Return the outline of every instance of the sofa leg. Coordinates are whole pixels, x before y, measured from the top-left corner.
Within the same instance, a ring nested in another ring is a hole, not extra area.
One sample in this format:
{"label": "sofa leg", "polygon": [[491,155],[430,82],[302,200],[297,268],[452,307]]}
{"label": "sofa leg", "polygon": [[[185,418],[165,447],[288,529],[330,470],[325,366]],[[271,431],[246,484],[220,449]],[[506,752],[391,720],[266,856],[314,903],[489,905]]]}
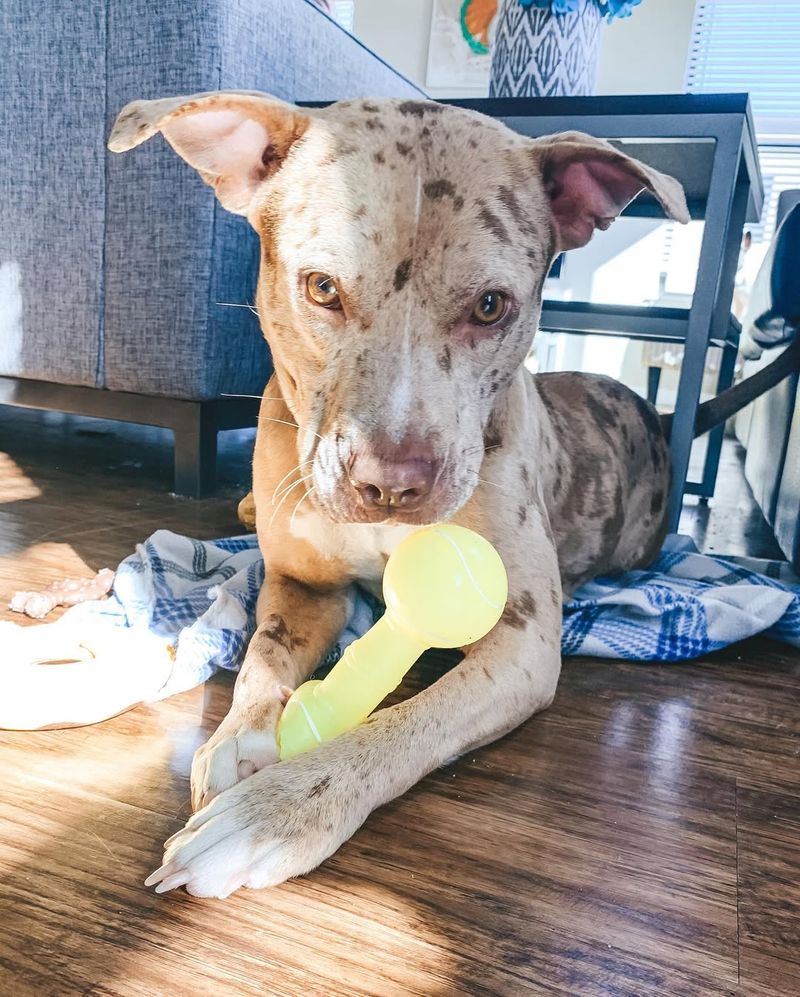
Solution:
{"label": "sofa leg", "polygon": [[197,498],[212,492],[216,484],[217,424],[213,407],[199,402],[186,407],[180,418],[173,427],[174,437],[174,490],[176,494]]}

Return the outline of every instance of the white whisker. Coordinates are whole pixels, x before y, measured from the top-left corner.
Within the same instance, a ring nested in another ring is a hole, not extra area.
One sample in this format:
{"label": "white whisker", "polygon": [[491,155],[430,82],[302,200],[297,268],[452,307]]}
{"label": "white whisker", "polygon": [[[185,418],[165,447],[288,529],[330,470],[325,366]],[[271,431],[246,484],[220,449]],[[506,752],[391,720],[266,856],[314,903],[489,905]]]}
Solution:
{"label": "white whisker", "polygon": [[285,399],[279,396],[265,396],[261,394],[231,393],[222,393],[221,397],[242,398],[258,399],[263,400],[281,402],[285,403]]}
{"label": "white whisker", "polygon": [[311,496],[311,495],[316,489],[312,487],[310,490],[306,491],[304,495],[300,499],[296,505],[290,518],[289,525],[289,529],[291,533],[293,527],[294,519],[303,501]]}
{"label": "white whisker", "polygon": [[[311,434],[321,441],[323,438],[320,434],[313,431],[296,423],[271,417],[260,415],[260,418],[282,424]],[[247,394],[223,393],[222,397],[250,398],[271,401],[279,401],[285,403],[285,399],[274,397],[267,397],[259,395]]]}
{"label": "white whisker", "polygon": [[480,483],[494,487],[506,494],[509,494],[508,489],[496,483],[482,477],[480,475],[473,471],[477,479]]}
{"label": "white whisker", "polygon": [[[300,484],[313,478],[313,472],[309,474],[299,478],[287,486],[281,491],[280,495],[283,495],[289,492],[295,488]],[[274,497],[272,504],[277,500]]]}
{"label": "white whisker", "polygon": [[294,428],[303,432],[309,433],[321,441],[323,441],[323,437],[319,434],[309,429],[300,426],[296,423],[293,423],[286,420],[277,419],[273,417],[262,416],[266,421],[270,421]]}
{"label": "white whisker", "polygon": [[313,463],[314,462],[310,459],[296,465],[287,472],[280,480],[275,487],[272,498],[272,504],[274,504],[278,490],[289,477],[294,473],[300,471],[303,466]]}
{"label": "white whisker", "polygon": [[290,493],[290,491],[286,491],[278,504],[275,509],[271,517],[268,525],[268,529],[270,529],[279,511]]}
{"label": "white whisker", "polygon": [[229,307],[245,308],[249,310],[254,314],[258,316],[257,308],[253,305],[246,303],[234,303],[217,301],[216,305],[220,306]]}

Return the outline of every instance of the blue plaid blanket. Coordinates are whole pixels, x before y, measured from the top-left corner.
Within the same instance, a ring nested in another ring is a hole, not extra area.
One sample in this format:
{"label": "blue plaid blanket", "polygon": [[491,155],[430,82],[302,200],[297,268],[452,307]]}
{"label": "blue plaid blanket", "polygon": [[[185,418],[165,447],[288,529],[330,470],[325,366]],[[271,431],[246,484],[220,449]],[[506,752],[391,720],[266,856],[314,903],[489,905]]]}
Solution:
{"label": "blue plaid blanket", "polygon": [[[759,633],[800,647],[800,581],[785,563],[701,555],[687,537],[670,537],[651,568],[595,580],[581,587],[564,606],[562,645],[563,654],[637,660],[679,661],[694,658]],[[254,535],[200,542],[164,530],[156,532],[120,565],[110,599],[76,606],[66,614],[75,621],[141,628],[170,641],[176,651],[171,681],[153,697],[163,698],[202,683],[218,669],[237,669],[254,626],[256,599],[264,577],[264,567]],[[366,631],[383,612],[383,606],[363,592],[344,631],[321,665],[334,663],[347,645]]]}

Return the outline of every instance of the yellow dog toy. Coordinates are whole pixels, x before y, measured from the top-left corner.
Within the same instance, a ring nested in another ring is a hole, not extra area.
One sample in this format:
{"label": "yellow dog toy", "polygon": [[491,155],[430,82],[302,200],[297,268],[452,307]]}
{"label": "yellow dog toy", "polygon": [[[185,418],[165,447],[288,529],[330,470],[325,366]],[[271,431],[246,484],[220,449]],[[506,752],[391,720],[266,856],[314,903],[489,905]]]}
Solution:
{"label": "yellow dog toy", "polygon": [[386,614],[362,637],[349,646],[325,680],[312,680],[299,687],[288,701],[278,726],[278,742],[281,761],[300,754],[359,725],[398,684],[420,655],[430,647],[453,648],[471,644],[487,634],[499,620],[507,599],[507,574],[498,553],[486,539],[467,529],[453,525],[438,525],[415,532],[402,541],[389,558],[384,574],[383,587]]}

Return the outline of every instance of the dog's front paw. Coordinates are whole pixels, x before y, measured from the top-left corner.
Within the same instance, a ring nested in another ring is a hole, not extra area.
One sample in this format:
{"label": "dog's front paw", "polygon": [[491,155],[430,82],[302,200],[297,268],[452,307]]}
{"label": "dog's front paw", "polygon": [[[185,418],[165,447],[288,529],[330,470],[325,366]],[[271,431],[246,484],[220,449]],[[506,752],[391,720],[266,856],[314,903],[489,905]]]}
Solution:
{"label": "dog's front paw", "polygon": [[217,795],[264,768],[277,762],[279,756],[276,734],[278,721],[284,703],[277,701],[258,711],[230,712],[207,742],[197,750],[193,760],[191,774],[192,808],[197,810],[211,802]]}
{"label": "dog's front paw", "polygon": [[322,763],[326,753],[323,749],[261,771],[216,797],[213,802],[192,816],[184,828],[166,842],[161,866],[144,883],[148,886],[156,885],[156,893],[182,887],[195,896],[224,898],[240,887],[260,888],[274,885],[312,870],[339,848],[364,820],[372,808],[361,787],[355,791],[348,771]]}

